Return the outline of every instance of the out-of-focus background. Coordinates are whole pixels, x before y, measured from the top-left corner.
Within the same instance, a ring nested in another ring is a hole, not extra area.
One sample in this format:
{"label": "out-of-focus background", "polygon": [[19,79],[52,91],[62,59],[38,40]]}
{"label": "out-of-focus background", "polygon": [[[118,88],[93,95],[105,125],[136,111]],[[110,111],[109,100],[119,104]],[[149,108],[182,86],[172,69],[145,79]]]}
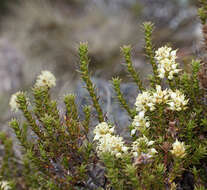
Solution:
{"label": "out-of-focus background", "polygon": [[31,87],[37,75],[43,70],[51,70],[55,75],[57,79],[57,86],[54,90],[54,96],[59,97],[68,92],[73,92],[79,79],[76,71],[78,67],[78,57],[77,48],[80,41],[88,41],[91,62],[90,67],[93,76],[102,80],[108,80],[115,76],[121,76],[126,83],[130,81],[124,68],[122,56],[120,54],[120,46],[131,44],[133,48],[133,59],[135,67],[140,71],[142,77],[149,73],[151,69],[145,58],[143,50],[144,40],[142,28],[141,24],[145,21],[151,21],[155,23],[154,40],[155,48],[169,43],[175,48],[179,48],[178,55],[184,66],[198,51],[201,45],[202,38],[199,21],[197,17],[196,1],[190,0],[46,0],[1,0],[0,3],[0,130],[7,130],[8,126],[7,122],[12,115],[9,110],[8,104],[11,93],[21,90],[26,90]]}

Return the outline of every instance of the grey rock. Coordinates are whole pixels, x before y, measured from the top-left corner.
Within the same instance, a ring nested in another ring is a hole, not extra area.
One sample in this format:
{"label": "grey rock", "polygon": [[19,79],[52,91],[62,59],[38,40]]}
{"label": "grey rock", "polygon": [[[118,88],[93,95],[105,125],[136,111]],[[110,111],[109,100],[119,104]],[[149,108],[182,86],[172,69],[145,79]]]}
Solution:
{"label": "grey rock", "polygon": [[7,39],[1,37],[0,42],[0,86],[0,94],[19,88],[22,80],[22,72],[21,70],[23,62],[22,56],[12,45]]}
{"label": "grey rock", "polygon": [[[129,134],[128,126],[129,126],[131,122],[130,118],[125,110],[121,108],[117,99],[114,91],[111,84],[110,83],[105,81],[106,80],[97,79],[93,78],[93,81],[96,86],[100,104],[104,113],[105,117],[109,122],[114,123],[115,127],[117,133],[126,139],[129,139],[130,135]],[[83,111],[83,106],[86,105],[92,105],[92,102],[86,89],[81,87],[85,86],[84,85],[84,84],[80,82],[77,86],[76,90],[77,98],[77,102],[81,118],[84,118]],[[121,84],[121,90],[127,101],[131,107],[134,105],[136,97],[138,93],[138,90],[135,84],[131,83]],[[92,126],[91,131],[91,135],[89,136],[92,136],[92,131],[93,127],[97,125],[98,121],[97,116],[95,111],[94,109],[92,113],[91,126]]]}

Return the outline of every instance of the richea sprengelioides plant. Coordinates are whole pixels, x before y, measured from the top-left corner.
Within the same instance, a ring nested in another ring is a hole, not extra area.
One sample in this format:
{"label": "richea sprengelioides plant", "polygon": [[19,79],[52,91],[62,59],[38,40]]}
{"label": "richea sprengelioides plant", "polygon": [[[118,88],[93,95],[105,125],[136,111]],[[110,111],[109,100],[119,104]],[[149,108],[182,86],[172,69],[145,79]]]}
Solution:
{"label": "richea sprengelioides plant", "polygon": [[[88,68],[89,64],[88,49],[87,43],[80,43],[79,50],[80,65],[79,72],[92,101],[92,106],[84,106],[83,110],[85,115],[85,119],[80,119],[76,102],[76,96],[72,94],[65,95],[63,99],[65,106],[65,113],[60,113],[57,107],[57,101],[51,98],[50,91],[56,84],[56,79],[50,71],[42,71],[32,88],[32,96],[27,93],[20,91],[12,95],[10,102],[11,109],[15,112],[21,111],[24,116],[25,120],[12,119],[10,125],[13,129],[20,144],[22,155],[21,159],[16,157],[11,138],[4,133],[0,133],[0,142],[5,147],[0,169],[0,190],[14,189],[33,190],[46,189],[57,190],[94,189],[88,183],[89,179],[101,190],[160,190],[165,189],[174,190],[179,189],[185,173],[190,174],[192,178],[192,182],[195,190],[207,190],[207,174],[206,170],[207,164],[207,115],[205,81],[205,74],[203,70],[205,62],[201,60],[191,60],[191,73],[186,73],[179,65],[177,61],[177,51],[166,45],[156,50],[153,47],[151,38],[153,31],[153,24],[147,22],[143,25],[145,36],[145,51],[153,70],[153,74],[149,78],[150,86],[144,86],[138,72],[134,69],[131,56],[131,46],[122,46],[121,51],[125,59],[127,70],[139,89],[134,107],[129,106],[120,88],[121,81],[118,77],[112,79],[112,85],[122,108],[128,113],[131,123],[128,127],[132,138],[127,141],[116,133],[116,125],[108,121],[100,105],[95,86],[91,80]],[[203,27],[204,38],[207,33],[205,27],[207,16],[207,3],[203,0],[199,12]],[[93,173],[93,168],[97,165],[103,166],[102,183]],[[91,109],[96,110],[96,116],[99,122],[97,126],[91,126]],[[93,127],[93,141],[88,137],[89,131]]]}

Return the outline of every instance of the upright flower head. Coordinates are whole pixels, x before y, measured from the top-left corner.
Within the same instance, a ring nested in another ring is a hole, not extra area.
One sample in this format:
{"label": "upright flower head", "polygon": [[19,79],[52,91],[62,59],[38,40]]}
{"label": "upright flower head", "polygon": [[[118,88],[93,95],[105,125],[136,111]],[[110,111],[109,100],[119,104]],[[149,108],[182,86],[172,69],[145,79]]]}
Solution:
{"label": "upright flower head", "polygon": [[4,181],[0,181],[0,189],[4,190],[8,190],[12,188],[11,187],[9,183],[10,182]]}
{"label": "upright flower head", "polygon": [[19,103],[17,101],[18,94],[19,95],[24,93],[20,91],[18,92],[17,92],[11,96],[9,104],[11,109],[11,111],[17,112],[19,109]]}
{"label": "upright flower head", "polygon": [[142,92],[144,93],[138,94],[138,95],[136,99],[135,106],[136,106],[136,110],[139,111],[146,111],[148,110],[153,111],[155,108],[154,103],[152,101],[152,97],[150,92],[146,91]]}
{"label": "upright flower head", "polygon": [[113,154],[111,155],[115,155],[118,159],[119,158],[121,157],[123,153],[127,153],[128,149],[124,144],[123,138],[121,137],[109,134],[105,134],[107,135],[103,135],[98,141],[97,151],[99,155],[100,155],[107,152]]}
{"label": "upright flower head", "polygon": [[97,140],[101,138],[102,136],[103,138],[103,135],[109,134],[113,134],[114,132],[114,127],[109,126],[106,122],[101,122],[103,123],[98,124],[95,128],[93,132],[94,132],[95,136],[94,135],[94,140]]}
{"label": "upright flower head", "polygon": [[49,71],[42,71],[41,73],[37,78],[35,85],[37,87],[48,86],[50,88],[55,86],[56,84],[56,79],[53,74]]}
{"label": "upright flower head", "polygon": [[119,158],[123,155],[122,154],[127,152],[128,150],[128,146],[127,148],[124,144],[123,138],[118,136],[116,136],[112,133],[114,133],[114,127],[112,127],[105,122],[101,122],[103,123],[98,124],[94,130],[94,135],[95,133],[94,140],[98,141],[97,142],[97,151],[99,155],[100,155],[107,152],[110,153],[118,158]]}
{"label": "upright flower head", "polygon": [[175,61],[177,58],[176,54],[177,50],[172,50],[172,48],[167,46],[165,46],[160,48],[154,53],[156,54],[155,57],[157,60],[157,61],[161,62],[162,61],[166,61],[175,62]]}
{"label": "upright flower head", "polygon": [[173,146],[173,150],[171,150],[171,152],[175,157],[182,158],[186,155],[185,150],[185,146],[183,142],[179,142],[176,138],[176,141],[171,145]]}
{"label": "upright flower head", "polygon": [[166,90],[162,90],[160,85],[156,85],[156,90],[153,94],[152,97],[152,101],[155,105],[156,104],[166,103],[168,99],[169,95],[168,96],[168,91]]}
{"label": "upright flower head", "polygon": [[132,147],[132,153],[134,157],[137,157],[143,154],[147,154],[150,158],[151,157],[158,152],[153,148],[148,148],[154,144],[154,141],[150,141],[147,139],[148,138],[144,136],[137,139],[137,140],[133,142]]}
{"label": "upright flower head", "polygon": [[174,92],[170,90],[169,89],[169,93],[170,99],[168,103],[169,107],[169,109],[176,111],[179,111],[184,110],[188,107],[187,106],[189,100],[185,98],[185,95],[183,94],[178,90],[177,90]]}
{"label": "upright flower head", "polygon": [[145,113],[146,112],[143,111],[139,112],[139,114],[135,116],[133,120],[132,125],[134,128],[131,132],[131,135],[134,135],[139,128],[139,127],[148,128],[150,126],[150,122],[148,121],[148,117],[145,117]]}
{"label": "upright flower head", "polygon": [[178,69],[178,63],[176,63],[177,56],[176,55],[177,50],[172,50],[172,48],[170,47],[165,46],[160,48],[155,52],[155,58],[158,62],[158,68],[159,76],[160,78],[164,78],[165,76],[170,80],[172,80],[175,73],[176,74],[178,73],[182,70]]}

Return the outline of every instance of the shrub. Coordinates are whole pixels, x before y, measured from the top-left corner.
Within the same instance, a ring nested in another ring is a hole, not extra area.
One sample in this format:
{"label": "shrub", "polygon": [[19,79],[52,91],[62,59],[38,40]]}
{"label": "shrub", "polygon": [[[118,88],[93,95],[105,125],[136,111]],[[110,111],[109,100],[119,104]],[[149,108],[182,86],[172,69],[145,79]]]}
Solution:
{"label": "shrub", "polygon": [[[205,166],[207,159],[207,121],[206,98],[205,90],[199,80],[204,74],[201,69],[201,61],[193,59],[191,65],[192,69],[191,73],[187,73],[180,68],[177,62],[176,50],[168,46],[164,46],[155,51],[152,44],[151,37],[153,29],[153,25],[148,22],[144,24],[145,36],[145,50],[153,69],[153,75],[149,78],[150,86],[144,87],[138,73],[133,67],[131,59],[131,46],[125,46],[121,49],[126,61],[127,70],[140,90],[133,109],[128,105],[120,89],[121,80],[117,78],[112,79],[113,86],[120,104],[130,116],[131,125],[129,127],[131,134],[131,140],[127,141],[115,133],[115,124],[109,122],[99,103],[95,85],[91,81],[88,69],[89,61],[87,43],[81,43],[79,47],[80,67],[80,73],[91,98],[93,105],[84,107],[85,119],[80,119],[77,109],[75,95],[71,94],[64,96],[65,114],[60,114],[57,107],[57,101],[52,99],[50,95],[50,89],[55,86],[56,80],[52,73],[44,70],[38,77],[32,89],[33,98],[24,92],[18,92],[11,97],[10,105],[13,111],[21,110],[25,118],[23,122],[13,119],[10,123],[22,147],[22,153],[23,157],[20,162],[16,159],[12,146],[12,142],[3,132],[0,136],[1,141],[5,148],[3,160],[0,172],[2,177],[1,188],[6,189],[4,184],[10,184],[10,189],[101,189],[128,190],[169,189],[174,190],[180,187],[185,174],[193,176],[192,184],[194,189],[201,190],[207,188]],[[92,142],[89,140],[88,133],[89,132],[92,106],[96,111],[96,116],[100,123],[94,128],[94,138]],[[94,176],[96,167],[102,168],[102,177]],[[199,11],[203,24],[205,24],[203,14],[205,7]],[[89,181],[93,182],[97,187],[90,186]]]}

